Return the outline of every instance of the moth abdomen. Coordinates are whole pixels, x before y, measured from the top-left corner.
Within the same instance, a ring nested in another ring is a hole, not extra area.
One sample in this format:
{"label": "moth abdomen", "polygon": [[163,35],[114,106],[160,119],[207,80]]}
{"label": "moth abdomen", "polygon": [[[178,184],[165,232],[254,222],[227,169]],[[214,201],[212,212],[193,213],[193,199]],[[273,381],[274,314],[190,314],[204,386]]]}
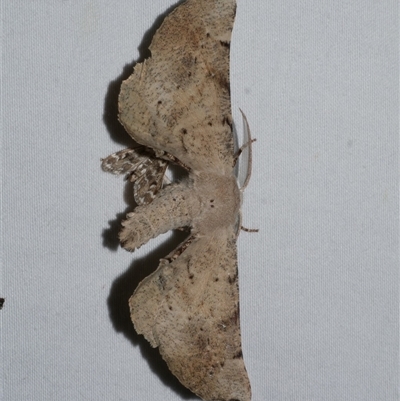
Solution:
{"label": "moth abdomen", "polygon": [[126,219],[122,224],[122,229],[119,235],[122,246],[126,249],[132,251],[146,243],[151,239],[170,230],[186,226],[190,226],[195,216],[199,214],[200,208],[200,201],[197,197],[193,196],[193,188],[186,182],[178,184],[172,184],[161,190],[151,203],[136,207],[134,212],[128,214]]}

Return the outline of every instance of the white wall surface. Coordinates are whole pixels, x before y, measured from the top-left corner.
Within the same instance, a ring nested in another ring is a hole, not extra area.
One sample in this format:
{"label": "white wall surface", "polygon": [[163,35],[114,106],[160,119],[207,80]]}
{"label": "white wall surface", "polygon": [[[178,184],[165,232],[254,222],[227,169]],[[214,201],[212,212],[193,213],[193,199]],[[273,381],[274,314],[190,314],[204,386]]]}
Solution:
{"label": "white wall surface", "polygon": [[[241,126],[239,106],[245,111],[254,135],[253,175],[243,203],[243,225],[261,230],[256,234],[242,232],[238,240],[243,351],[253,390],[253,401],[384,401],[397,401],[398,357],[398,85],[397,2],[368,0],[315,1],[309,0],[239,0],[231,48],[231,75],[232,105],[237,124]],[[116,119],[119,83],[130,74],[134,62],[143,57],[155,28],[175,1],[165,0],[36,0],[3,0],[2,5],[1,129],[2,141],[2,235],[0,295],[6,298],[1,315],[1,399],[8,401],[188,400],[197,398],[181,386],[143,338],[136,335],[129,319],[127,300],[140,280],[156,267],[159,259],[171,251],[178,240],[167,233],[131,254],[118,247],[115,234],[131,199],[122,180],[100,171],[100,159],[130,143]]]}

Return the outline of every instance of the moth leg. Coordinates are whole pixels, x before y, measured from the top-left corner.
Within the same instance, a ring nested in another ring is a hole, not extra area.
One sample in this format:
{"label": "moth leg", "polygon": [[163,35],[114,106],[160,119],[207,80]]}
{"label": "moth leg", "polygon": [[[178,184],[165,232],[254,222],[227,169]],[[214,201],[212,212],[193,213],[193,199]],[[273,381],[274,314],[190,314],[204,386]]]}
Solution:
{"label": "moth leg", "polygon": [[259,229],[253,229],[242,226],[241,225],[241,229],[242,231],[254,233],[259,232]]}
{"label": "moth leg", "polygon": [[237,161],[244,149],[248,147],[258,139],[255,138],[253,139],[252,139],[248,142],[247,142],[240,147],[237,151],[234,156],[234,166],[237,162]]}
{"label": "moth leg", "polygon": [[236,235],[236,239],[237,239],[239,235],[241,230],[247,232],[259,232],[259,229],[253,229],[245,227],[242,224],[242,215],[241,211],[239,211],[238,220],[236,224],[236,232],[235,230]]}
{"label": "moth leg", "polygon": [[122,246],[126,249],[132,251],[161,234],[173,229],[186,226],[190,226],[192,221],[200,212],[201,206],[200,201],[197,197],[193,197],[193,190],[191,186],[184,182],[179,184],[172,184],[160,191],[158,195],[151,203],[137,207],[134,212],[128,214],[126,219],[122,224],[122,229],[119,235]]}

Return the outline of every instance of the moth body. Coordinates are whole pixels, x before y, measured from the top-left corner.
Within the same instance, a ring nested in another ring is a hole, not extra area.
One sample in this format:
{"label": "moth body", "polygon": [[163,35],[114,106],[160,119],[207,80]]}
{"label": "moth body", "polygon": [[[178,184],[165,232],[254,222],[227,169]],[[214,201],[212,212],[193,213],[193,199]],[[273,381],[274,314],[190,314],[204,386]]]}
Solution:
{"label": "moth body", "polygon": [[235,224],[239,212],[241,197],[236,179],[233,175],[227,176],[210,173],[201,173],[199,174],[191,174],[187,180],[177,184],[172,184],[161,190],[150,204],[137,207],[134,212],[127,215],[127,219],[123,223],[123,228],[120,234],[121,243],[126,249],[132,251],[146,243],[151,239],[170,230],[186,226],[191,228],[192,236],[203,236],[217,230],[223,230]]}

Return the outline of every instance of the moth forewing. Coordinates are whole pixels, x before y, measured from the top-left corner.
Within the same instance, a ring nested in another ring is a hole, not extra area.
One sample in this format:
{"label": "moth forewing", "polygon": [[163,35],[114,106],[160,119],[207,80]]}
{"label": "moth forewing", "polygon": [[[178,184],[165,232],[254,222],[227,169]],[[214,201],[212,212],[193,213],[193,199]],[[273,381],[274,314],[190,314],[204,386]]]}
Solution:
{"label": "moth forewing", "polygon": [[[237,235],[236,229],[241,201],[240,192],[233,172],[235,160],[229,85],[229,47],[236,7],[235,0],[188,0],[177,7],[164,21],[154,36],[150,48],[152,57],[135,66],[133,74],[122,84],[119,99],[119,119],[133,139],[140,144],[153,150],[157,159],[167,156],[168,161],[179,164],[188,170],[188,178],[153,191],[154,164],[143,161],[136,167],[145,170],[139,174],[134,171],[130,173],[138,185],[137,192],[139,198],[146,199],[149,192],[151,201],[144,201],[125,219],[120,236],[122,246],[132,251],[158,235],[172,229],[187,226],[191,231],[187,241],[161,261],[158,269],[140,283],[129,300],[131,318],[137,332],[144,335],[153,347],[158,347],[173,374],[188,388],[205,400],[237,401],[249,401],[251,397],[250,384],[242,356],[239,314],[239,298],[236,243]],[[159,175],[165,173],[159,165]]]}

